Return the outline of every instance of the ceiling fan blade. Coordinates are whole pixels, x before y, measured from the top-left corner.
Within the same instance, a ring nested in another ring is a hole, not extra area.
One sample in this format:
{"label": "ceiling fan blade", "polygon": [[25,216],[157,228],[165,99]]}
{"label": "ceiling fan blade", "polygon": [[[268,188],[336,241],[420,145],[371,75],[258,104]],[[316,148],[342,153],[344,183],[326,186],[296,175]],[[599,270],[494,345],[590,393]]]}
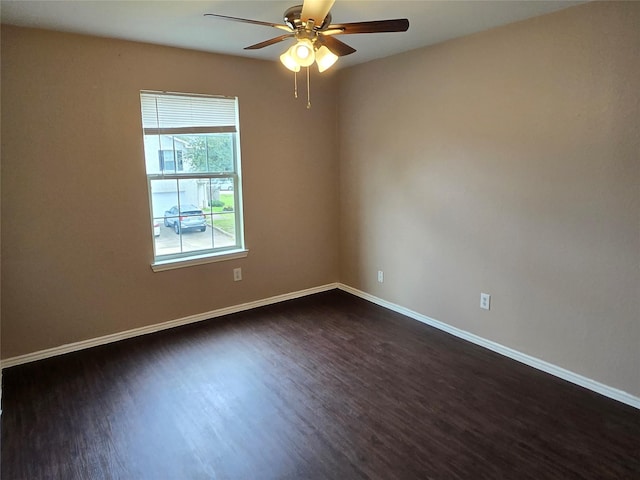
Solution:
{"label": "ceiling fan blade", "polygon": [[263,48],[280,42],[288,38],[294,37],[293,33],[285,34],[253,45],[243,48],[246,50],[254,50]]}
{"label": "ceiling fan blade", "polygon": [[310,19],[314,19],[314,25],[319,26],[322,24],[325,18],[334,4],[335,0],[304,0],[301,15],[302,22],[306,22]]}
{"label": "ceiling fan blade", "polygon": [[332,24],[328,26],[324,34],[328,35],[349,34],[374,33],[395,32],[403,32],[408,30],[409,26],[409,20],[405,18],[406,19],[397,19],[373,21],[368,21],[351,23],[337,24]]}
{"label": "ceiling fan blade", "polygon": [[203,16],[210,16],[225,20],[229,20],[239,22],[252,24],[257,25],[267,26],[280,29],[291,33],[291,29],[285,25],[277,24],[255,20],[246,19],[242,18],[223,15],[207,13]]}
{"label": "ceiling fan blade", "polygon": [[318,38],[322,45],[326,46],[334,55],[341,56],[345,56],[354,53],[356,50],[350,46],[343,42],[331,36],[318,35]]}

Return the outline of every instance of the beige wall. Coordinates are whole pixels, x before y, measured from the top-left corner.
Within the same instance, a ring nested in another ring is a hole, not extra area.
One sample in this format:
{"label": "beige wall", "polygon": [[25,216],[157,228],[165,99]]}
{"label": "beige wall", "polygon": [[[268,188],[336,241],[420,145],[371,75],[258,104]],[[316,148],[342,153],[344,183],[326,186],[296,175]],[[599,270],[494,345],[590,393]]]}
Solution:
{"label": "beige wall", "polygon": [[[637,396],[640,392],[640,116],[638,97],[640,84],[640,2],[589,4],[342,71],[339,98],[341,186],[341,281],[366,292]],[[492,307],[489,313],[478,308],[480,291],[492,294]],[[375,281],[378,268],[386,272],[383,285]]]}
{"label": "beige wall", "polygon": [[[9,357],[338,281],[338,234],[334,226],[338,203],[336,140],[336,77],[312,78],[314,107],[308,112],[302,99],[293,100],[293,80],[277,62],[266,62],[135,43],[2,26],[2,358]],[[138,92],[142,89],[205,93],[240,97],[241,142],[245,193],[246,243],[251,252],[246,259],[155,273],[151,272],[152,250]],[[232,282],[232,268],[243,268],[243,282]],[[306,139],[311,132],[314,139],[311,149]]]}

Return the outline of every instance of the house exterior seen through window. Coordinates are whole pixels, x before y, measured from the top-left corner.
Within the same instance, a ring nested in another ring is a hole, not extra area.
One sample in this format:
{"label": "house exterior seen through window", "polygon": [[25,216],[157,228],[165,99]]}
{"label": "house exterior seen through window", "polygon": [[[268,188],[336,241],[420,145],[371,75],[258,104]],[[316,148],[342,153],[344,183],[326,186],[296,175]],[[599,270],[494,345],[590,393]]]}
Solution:
{"label": "house exterior seen through window", "polygon": [[154,250],[154,267],[161,269],[196,263],[223,259],[244,252],[240,165],[239,127],[236,98],[142,91],[141,101],[145,159]]}

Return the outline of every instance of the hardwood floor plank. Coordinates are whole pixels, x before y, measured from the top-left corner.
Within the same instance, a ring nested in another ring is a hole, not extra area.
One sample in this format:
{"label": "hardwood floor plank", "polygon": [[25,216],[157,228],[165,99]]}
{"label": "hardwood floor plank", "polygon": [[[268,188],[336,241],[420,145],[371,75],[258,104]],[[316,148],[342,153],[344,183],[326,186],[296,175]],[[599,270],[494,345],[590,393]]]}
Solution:
{"label": "hardwood floor plank", "polygon": [[2,479],[506,479],[640,479],[640,411],[599,395],[345,293],[333,291],[11,368],[4,371],[1,460]]}

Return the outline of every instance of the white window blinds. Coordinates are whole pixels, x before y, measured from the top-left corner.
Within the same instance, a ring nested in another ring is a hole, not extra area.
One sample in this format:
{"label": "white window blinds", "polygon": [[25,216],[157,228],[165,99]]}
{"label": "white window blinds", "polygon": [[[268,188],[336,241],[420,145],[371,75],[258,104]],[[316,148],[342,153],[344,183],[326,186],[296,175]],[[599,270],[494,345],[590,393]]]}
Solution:
{"label": "white window blinds", "polygon": [[141,92],[142,121],[145,134],[192,133],[219,132],[236,132],[236,98],[201,96],[190,96],[175,94],[169,94],[153,92]]}

